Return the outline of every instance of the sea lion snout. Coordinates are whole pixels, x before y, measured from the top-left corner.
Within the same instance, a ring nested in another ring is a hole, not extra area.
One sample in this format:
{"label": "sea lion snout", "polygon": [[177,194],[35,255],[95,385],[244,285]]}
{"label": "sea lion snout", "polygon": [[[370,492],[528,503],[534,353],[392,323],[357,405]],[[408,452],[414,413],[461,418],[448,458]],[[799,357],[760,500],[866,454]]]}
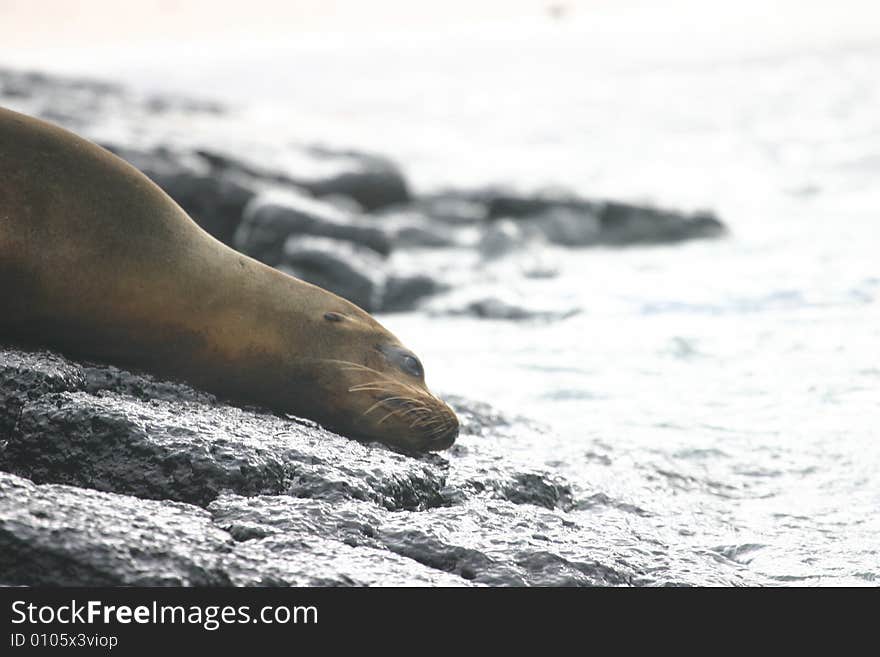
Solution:
{"label": "sea lion snout", "polygon": [[409,452],[439,451],[451,447],[460,432],[458,418],[451,408],[431,392],[426,383],[424,367],[416,354],[401,343],[396,337],[360,308],[337,298],[331,305],[321,307],[316,316],[321,318],[315,326],[317,337],[311,343],[320,350],[304,358],[293,355],[306,366],[305,378],[314,392],[309,403],[312,408],[320,408],[320,415],[328,426],[353,437],[385,443]]}
{"label": "sea lion snout", "polygon": [[445,430],[435,436],[429,438],[429,447],[427,451],[437,451],[444,450],[450,447],[455,443],[460,431],[460,424],[458,419],[454,412],[444,402],[448,415],[445,420]]}
{"label": "sea lion snout", "polygon": [[346,374],[348,398],[346,403],[355,410],[352,432],[370,440],[377,440],[410,451],[438,451],[451,447],[459,434],[459,421],[453,410],[444,402],[429,391],[425,383],[420,361],[409,351],[398,346],[382,350],[383,356],[366,365],[350,363],[341,367]]}
{"label": "sea lion snout", "polygon": [[385,411],[380,415],[365,415],[360,423],[361,431],[372,438],[408,451],[419,452],[442,451],[452,446],[459,435],[459,422],[457,416],[446,404],[429,393],[432,401],[416,398],[407,399],[402,404],[381,399],[373,403]]}

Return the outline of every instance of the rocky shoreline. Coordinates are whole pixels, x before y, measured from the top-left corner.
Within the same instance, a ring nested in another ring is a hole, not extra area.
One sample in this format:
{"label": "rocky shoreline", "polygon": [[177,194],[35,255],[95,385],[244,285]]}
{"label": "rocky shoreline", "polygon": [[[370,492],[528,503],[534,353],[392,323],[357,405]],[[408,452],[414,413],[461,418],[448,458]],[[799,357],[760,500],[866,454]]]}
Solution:
{"label": "rocky shoreline", "polygon": [[[0,349],[0,583],[10,585],[458,585],[476,583],[497,585],[626,584],[635,576],[625,563],[597,563],[581,553],[590,527],[579,527],[565,516],[576,505],[570,485],[551,474],[499,458],[503,445],[522,433],[543,431],[528,421],[503,417],[485,405],[452,399],[463,423],[460,442],[445,455],[407,456],[376,444],[360,444],[306,421],[228,405],[186,386],[105,366],[74,362],[52,352]],[[523,537],[515,546],[499,542],[504,535]],[[481,532],[466,532],[477,523]]]}
{"label": "rocky shoreline", "polygon": [[[605,504],[602,492],[580,490],[553,473],[532,466],[514,447],[522,438],[539,436],[546,430],[524,419],[505,417],[484,404],[452,398],[463,424],[458,444],[441,455],[413,456],[343,438],[310,422],[232,405],[186,386],[100,364],[77,362],[47,351],[0,347],[0,585],[597,585],[673,583],[651,569],[652,555],[621,557],[612,546],[597,546],[593,511]],[[723,235],[725,228],[711,213],[688,214],[551,192],[525,193],[502,189],[450,190],[418,195],[398,166],[381,156],[295,144],[228,145],[211,139],[235,113],[214,103],[141,95],[116,85],[0,70],[0,105],[54,121],[100,143],[146,172],[215,237],[262,261],[334,291],[371,311],[422,311],[510,320],[532,319],[541,313],[503,298],[467,295],[487,264],[538,243],[570,248],[665,243]],[[425,255],[439,251],[466,264],[452,277]],[[431,305],[448,292],[462,293],[439,305]],[[553,276],[550,270],[523,275]]]}
{"label": "rocky shoreline", "polygon": [[[399,166],[380,155],[295,143],[275,143],[268,134],[261,142],[235,140],[236,110],[185,98],[145,95],[111,84],[0,69],[0,105],[57,123],[103,145],[147,174],[211,234],[242,252],[348,298],[370,312],[393,312],[427,308],[442,293],[478,285],[487,263],[543,245],[571,248],[661,244],[722,236],[727,228],[710,212],[687,213],[608,200],[585,199],[561,190],[522,192],[500,188],[415,193]],[[511,299],[465,296],[441,307],[443,313],[500,319],[532,318],[530,310],[510,312]],[[455,280],[420,255],[440,250],[450,251],[449,257],[468,264]]]}

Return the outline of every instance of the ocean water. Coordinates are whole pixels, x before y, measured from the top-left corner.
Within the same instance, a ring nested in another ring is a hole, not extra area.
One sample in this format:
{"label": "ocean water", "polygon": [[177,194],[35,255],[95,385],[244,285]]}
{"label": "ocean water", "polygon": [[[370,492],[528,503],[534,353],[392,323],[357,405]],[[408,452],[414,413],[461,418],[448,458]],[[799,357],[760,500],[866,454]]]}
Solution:
{"label": "ocean water", "polygon": [[[737,562],[759,583],[876,584],[880,574],[880,449],[875,422],[880,416],[880,255],[880,47],[792,53],[713,64],[635,65],[618,74],[578,65],[576,43],[569,47],[524,55],[521,65],[492,65],[467,75],[441,55],[407,79],[374,80],[348,91],[343,102],[325,108],[313,126],[358,123],[342,140],[388,152],[400,160],[422,188],[502,182],[528,189],[560,184],[585,194],[647,200],[668,206],[715,209],[732,230],[728,238],[669,247],[574,250],[544,248],[488,267],[478,286],[510,295],[527,307],[578,311],[568,319],[524,323],[430,317],[416,313],[382,318],[423,356],[431,385],[540,419],[555,432],[519,447],[538,465],[560,472],[586,496],[598,494],[644,511],[637,519],[609,513],[609,520],[627,525],[601,533],[637,550],[639,529],[682,552]],[[554,265],[557,277],[532,279],[521,274],[532,258]],[[407,125],[389,131],[396,118]]]}
{"label": "ocean water", "polygon": [[[473,294],[499,294],[529,308],[558,310],[565,318],[517,322],[453,318],[420,312],[383,316],[382,321],[422,356],[432,388],[490,402],[503,410],[535,418],[552,430],[509,446],[538,467],[554,470],[571,482],[581,499],[609,500],[636,513],[594,513],[588,522],[605,524],[596,532],[622,552],[668,546],[655,557],[686,582],[696,554],[705,570],[694,581],[724,583],[732,565],[754,583],[877,585],[880,574],[880,394],[880,41],[828,43],[702,55],[676,44],[672,56],[632,55],[628,42],[595,44],[578,31],[543,28],[488,40],[471,35],[385,45],[375,42],[260,45],[206,58],[190,69],[170,71],[145,60],[130,68],[130,83],[213,95],[240,107],[242,129],[290,139],[377,150],[399,161],[419,191],[502,182],[528,191],[558,185],[588,196],[628,199],[687,209],[712,208],[731,229],[724,239],[655,247],[567,249],[542,245],[481,266],[468,283]],[[527,276],[535,262],[555,273],[551,276]],[[437,255],[448,266],[467,254]],[[725,564],[713,580],[711,563]]]}

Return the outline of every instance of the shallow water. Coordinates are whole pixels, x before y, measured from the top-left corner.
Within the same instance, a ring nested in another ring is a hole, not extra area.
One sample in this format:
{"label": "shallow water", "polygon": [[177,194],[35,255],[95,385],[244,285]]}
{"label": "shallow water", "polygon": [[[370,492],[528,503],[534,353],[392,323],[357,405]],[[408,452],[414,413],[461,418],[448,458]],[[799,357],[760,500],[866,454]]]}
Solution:
{"label": "shallow water", "polygon": [[[744,565],[750,576],[767,583],[872,584],[880,574],[880,481],[880,452],[872,419],[878,417],[880,373],[875,358],[880,337],[876,230],[880,141],[879,49],[820,55],[807,54],[715,67],[692,66],[632,73],[633,79],[605,81],[616,96],[596,104],[586,89],[574,92],[572,113],[560,122],[550,108],[524,131],[512,125],[467,133],[505,170],[501,178],[525,184],[557,180],[583,192],[651,198],[657,202],[716,208],[733,230],[727,239],[677,247],[546,251],[535,256],[559,269],[558,277],[534,280],[518,275],[516,264],[500,263],[480,285],[515,289],[525,306],[579,310],[571,319],[527,324],[401,316],[384,320],[423,356],[433,385],[539,418],[555,428],[557,437],[525,446],[534,462],[557,470],[577,486],[582,496],[600,496],[608,510],[591,521],[603,523],[602,540],[633,551],[648,549],[652,538],[675,549],[663,565],[686,582],[696,560],[705,571],[690,580],[723,582],[730,560]],[[491,106],[456,125],[491,125],[496,111]],[[456,171],[443,182],[462,183],[480,174]],[[424,170],[442,169],[440,162],[425,162]]]}
{"label": "shallow water", "polygon": [[[371,148],[396,157],[420,189],[499,182],[534,188],[550,184],[570,187],[586,195],[646,199],[665,205],[714,208],[732,230],[728,238],[669,247],[574,250],[540,247],[488,266],[472,284],[474,294],[514,293],[525,307],[577,312],[565,319],[528,322],[489,321],[410,313],[381,319],[422,356],[433,388],[486,401],[547,423],[554,432],[509,445],[520,457],[559,473],[574,485],[583,524],[596,526],[596,541],[607,553],[651,555],[670,582],[728,583],[732,565],[752,583],[874,584],[880,576],[880,450],[873,425],[878,413],[880,320],[877,222],[880,203],[880,45],[847,45],[706,60],[697,53],[658,63],[646,59],[608,65],[574,33],[554,35],[542,30],[513,49],[464,38],[450,46],[413,48],[401,57],[393,48],[265,48],[204,64],[197,79],[182,72],[163,81],[158,68],[142,65],[142,84],[212,92],[244,106],[243,126],[287,138]],[[558,271],[553,277],[531,278],[522,274],[535,260]]]}
{"label": "shallow water", "polygon": [[[578,187],[583,191],[648,197],[661,202],[712,206],[733,229],[728,239],[674,247],[545,252],[540,256],[560,270],[557,278],[529,280],[498,266],[496,286],[515,286],[525,304],[577,309],[579,314],[563,321],[523,324],[394,316],[386,320],[425,357],[433,384],[539,418],[556,428],[557,437],[527,446],[534,461],[557,469],[588,495],[606,495],[612,502],[602,537],[639,551],[654,536],[680,553],[666,556],[672,571],[699,555],[744,565],[749,574],[766,583],[872,584],[880,574],[879,453],[873,419],[878,417],[880,373],[876,361],[880,327],[877,220],[880,97],[875,72],[880,66],[880,48],[820,55],[805,54],[719,67],[645,70],[606,107],[591,106],[578,117],[597,129],[584,131],[563,120],[559,143],[546,149],[567,165],[556,169],[533,165],[533,180],[562,168],[569,184],[589,144],[594,175]],[[509,177],[528,181],[522,154]],[[639,508],[640,514],[621,512],[621,504]],[[517,142],[530,161],[533,146]],[[714,581],[709,571],[691,581]]]}

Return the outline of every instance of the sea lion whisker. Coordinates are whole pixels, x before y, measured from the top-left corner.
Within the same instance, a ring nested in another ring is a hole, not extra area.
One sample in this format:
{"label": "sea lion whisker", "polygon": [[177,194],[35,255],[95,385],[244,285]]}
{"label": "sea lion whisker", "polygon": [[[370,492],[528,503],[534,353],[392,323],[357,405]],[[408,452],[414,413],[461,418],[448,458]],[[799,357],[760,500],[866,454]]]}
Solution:
{"label": "sea lion whisker", "polygon": [[390,386],[385,385],[381,385],[374,383],[370,383],[368,384],[360,384],[352,386],[347,390],[350,392],[377,391],[389,391]]}
{"label": "sea lion whisker", "polygon": [[389,418],[393,416],[398,414],[400,409],[396,409],[386,414],[377,424],[377,425],[381,425],[382,424]]}
{"label": "sea lion whisker", "polygon": [[[409,397],[389,397],[381,399],[375,403],[368,409],[364,411],[363,415],[367,414],[378,407],[383,405],[389,402],[396,401],[401,401],[405,402],[412,401]],[[411,408],[406,412],[411,412],[412,410]]]}
{"label": "sea lion whisker", "polygon": [[447,431],[448,431],[449,427],[448,423],[444,422],[443,424],[439,425],[427,434],[427,437],[432,438],[441,435]]}
{"label": "sea lion whisker", "polygon": [[[441,417],[440,417],[434,412],[427,414],[426,418],[426,423],[431,423],[435,424],[443,421]],[[433,409],[428,409],[431,410]]]}
{"label": "sea lion whisker", "polygon": [[417,414],[410,426],[413,429],[425,427],[430,427],[432,422],[436,420],[432,417],[430,409],[424,408]]}
{"label": "sea lion whisker", "polygon": [[419,411],[421,408],[409,408],[403,407],[405,408],[396,409],[392,414],[402,418],[404,418],[409,414],[415,411]]}
{"label": "sea lion whisker", "polygon": [[375,389],[392,389],[395,387],[392,381],[376,380],[353,385],[349,389],[349,391],[359,391]]}
{"label": "sea lion whisker", "polygon": [[417,418],[415,424],[414,422],[413,428],[418,427],[422,427],[429,428],[438,424],[439,420],[430,413],[430,409],[426,409],[428,413],[424,413],[421,418]]}
{"label": "sea lion whisker", "polygon": [[370,372],[376,374],[380,373],[370,368],[364,367],[356,367],[348,366],[346,367],[342,367],[343,371],[359,371]]}
{"label": "sea lion whisker", "polygon": [[412,407],[408,409],[401,413],[400,417],[404,418],[414,413],[418,414],[423,412],[423,410],[428,410],[423,407]]}
{"label": "sea lion whisker", "polygon": [[350,361],[338,359],[314,359],[326,362],[333,362],[348,366],[343,370],[352,371],[359,371],[370,372],[380,377],[380,380],[387,381],[389,385],[404,387],[413,391],[419,394],[425,394],[417,388],[407,383],[394,379],[379,371],[364,365]]}

